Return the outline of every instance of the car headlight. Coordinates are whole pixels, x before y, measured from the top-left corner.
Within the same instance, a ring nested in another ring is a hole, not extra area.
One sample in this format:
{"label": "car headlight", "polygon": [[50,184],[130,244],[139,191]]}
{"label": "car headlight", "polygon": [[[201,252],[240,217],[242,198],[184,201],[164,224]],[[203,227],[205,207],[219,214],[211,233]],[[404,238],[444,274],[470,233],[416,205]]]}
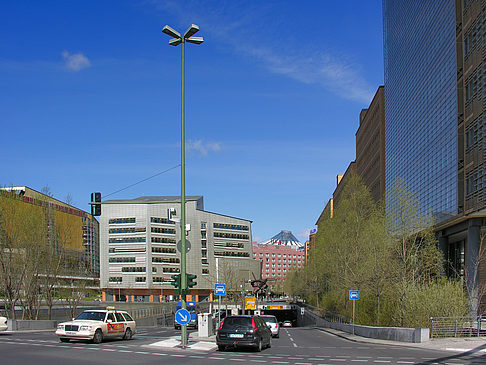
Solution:
{"label": "car headlight", "polygon": [[62,324],[58,324],[57,327],[58,330],[64,330],[64,325]]}
{"label": "car headlight", "polygon": [[92,327],[93,326],[80,326],[80,331],[90,331]]}

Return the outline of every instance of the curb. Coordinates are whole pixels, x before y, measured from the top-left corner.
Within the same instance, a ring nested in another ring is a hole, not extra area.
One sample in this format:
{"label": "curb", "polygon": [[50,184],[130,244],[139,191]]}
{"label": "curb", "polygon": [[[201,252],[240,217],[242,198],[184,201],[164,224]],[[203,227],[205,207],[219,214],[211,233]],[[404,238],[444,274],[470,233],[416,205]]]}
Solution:
{"label": "curb", "polygon": [[[317,327],[313,327],[316,329],[334,336],[356,343],[369,343],[387,345],[405,347],[427,349],[431,350],[452,352],[456,353],[475,352],[486,352],[486,337],[480,337],[472,339],[470,338],[455,338],[436,340],[432,339],[426,342],[418,343],[398,342],[400,341],[383,340],[370,338],[353,335],[337,330]],[[468,342],[476,342],[471,346],[463,346]]]}

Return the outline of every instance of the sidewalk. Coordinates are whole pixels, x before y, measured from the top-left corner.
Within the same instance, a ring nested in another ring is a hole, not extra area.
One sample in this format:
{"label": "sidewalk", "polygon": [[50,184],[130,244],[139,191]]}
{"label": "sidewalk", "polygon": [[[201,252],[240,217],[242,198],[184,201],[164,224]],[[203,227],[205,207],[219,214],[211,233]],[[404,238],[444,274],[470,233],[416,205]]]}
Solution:
{"label": "sidewalk", "polygon": [[[216,341],[216,337],[215,335],[208,337],[198,337],[198,332],[190,332],[188,340],[187,348],[194,350],[205,351],[211,351],[217,349]],[[173,336],[171,338],[153,343],[145,346],[149,347],[168,348],[173,348],[180,347],[180,336]]]}
{"label": "sidewalk", "polygon": [[365,343],[370,343],[392,345],[411,347],[416,347],[426,349],[446,351],[458,353],[473,351],[476,352],[482,352],[486,353],[486,337],[451,338],[430,339],[429,341],[418,343],[413,343],[384,340],[362,337],[337,330],[328,328],[315,328],[317,329],[351,341]]}

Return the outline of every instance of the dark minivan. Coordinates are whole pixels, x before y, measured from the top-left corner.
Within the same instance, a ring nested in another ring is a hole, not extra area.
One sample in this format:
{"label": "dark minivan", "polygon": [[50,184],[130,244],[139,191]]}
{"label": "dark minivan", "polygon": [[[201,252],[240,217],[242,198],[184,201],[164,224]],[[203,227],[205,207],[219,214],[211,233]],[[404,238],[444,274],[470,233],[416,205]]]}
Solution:
{"label": "dark minivan", "polygon": [[271,340],[272,334],[266,323],[261,317],[248,315],[240,315],[236,316],[229,316],[224,319],[217,333],[216,340],[219,351],[224,351],[228,346],[235,347],[252,347],[259,351],[266,347],[271,347]]}

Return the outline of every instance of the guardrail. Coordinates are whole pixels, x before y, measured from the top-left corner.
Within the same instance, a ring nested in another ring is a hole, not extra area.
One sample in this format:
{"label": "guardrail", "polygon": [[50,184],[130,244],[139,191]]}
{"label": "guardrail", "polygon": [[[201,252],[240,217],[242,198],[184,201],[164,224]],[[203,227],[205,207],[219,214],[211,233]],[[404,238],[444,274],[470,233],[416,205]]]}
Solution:
{"label": "guardrail", "polygon": [[486,317],[482,316],[476,317],[431,317],[430,336],[433,338],[460,337],[477,337],[486,335]]}
{"label": "guardrail", "polygon": [[414,343],[421,343],[429,340],[429,328],[411,328],[389,327],[381,327],[357,325],[350,324],[346,318],[341,316],[333,316],[337,321],[331,321],[332,316],[328,316],[329,320],[320,314],[314,313],[312,307],[306,305],[306,311],[300,313],[298,320],[299,325],[306,326],[313,326],[327,328],[331,328],[364,337]]}

